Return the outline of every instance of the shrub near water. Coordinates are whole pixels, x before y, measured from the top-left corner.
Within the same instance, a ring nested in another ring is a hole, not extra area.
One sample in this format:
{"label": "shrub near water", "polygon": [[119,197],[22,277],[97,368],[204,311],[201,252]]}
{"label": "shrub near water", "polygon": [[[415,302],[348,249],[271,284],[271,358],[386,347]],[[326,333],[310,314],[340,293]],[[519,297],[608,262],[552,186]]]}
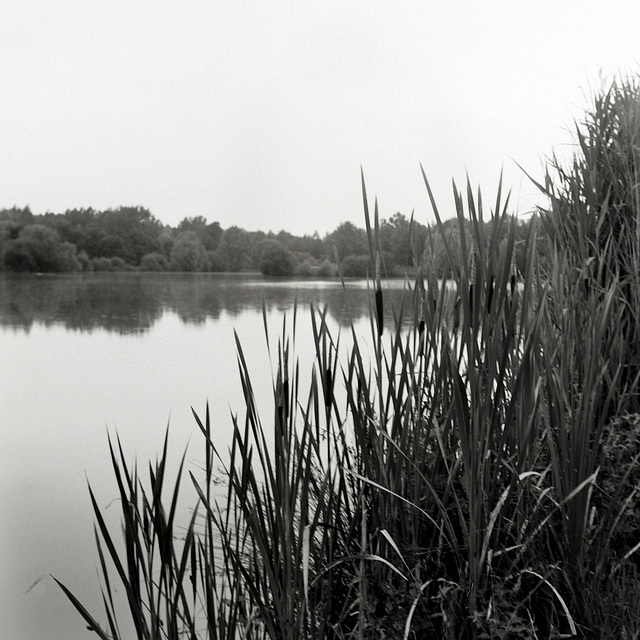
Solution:
{"label": "shrub near water", "polygon": [[[633,229],[638,210],[633,201],[614,200],[612,185],[588,200],[578,186],[601,174],[600,164],[589,164],[587,150],[598,148],[598,162],[608,167],[635,138],[628,127],[606,129],[606,140],[598,141],[599,123],[582,142],[562,191],[545,182],[551,206],[540,213],[546,245],[543,264],[538,265],[537,223],[523,240],[499,190],[490,214],[468,185],[464,195],[453,188],[458,223],[454,245],[424,178],[445,251],[436,258],[450,281],[445,287],[428,262],[420,264],[421,247],[413,251],[419,274],[407,288],[408,302],[386,314],[377,206],[371,217],[363,184],[371,280],[370,336],[366,341],[353,334],[348,348],[328,329],[324,310],[311,309],[316,356],[308,390],[302,389],[295,350],[296,310],[276,346],[265,323],[270,356],[276,365],[271,415],[258,410],[240,342],[236,347],[246,410],[234,420],[233,440],[228,454],[215,449],[209,415],[197,419],[205,441],[205,469],[190,474],[200,501],[185,531],[177,536],[175,518],[182,473],[163,499],[167,449],[145,483],[125,462],[121,451],[111,450],[123,508],[124,551],[114,542],[94,498],[106,614],[104,630],[67,589],[71,601],[101,638],[120,637],[109,558],[122,585],[138,638],[477,638],[638,637],[640,593],[635,562],[637,438],[637,418],[610,418],[635,407],[638,387],[632,361],[618,359],[631,335],[635,300],[634,250],[614,229]],[[636,84],[613,86],[603,103],[597,102],[594,121],[636,121],[622,116],[640,103]],[[223,465],[224,495],[218,498],[217,465]],[[619,222],[609,225],[612,202]]]}
{"label": "shrub near water", "polygon": [[294,260],[293,255],[280,241],[267,239],[260,242],[256,249],[256,260],[263,275],[272,276],[289,276],[293,274],[294,270]]}

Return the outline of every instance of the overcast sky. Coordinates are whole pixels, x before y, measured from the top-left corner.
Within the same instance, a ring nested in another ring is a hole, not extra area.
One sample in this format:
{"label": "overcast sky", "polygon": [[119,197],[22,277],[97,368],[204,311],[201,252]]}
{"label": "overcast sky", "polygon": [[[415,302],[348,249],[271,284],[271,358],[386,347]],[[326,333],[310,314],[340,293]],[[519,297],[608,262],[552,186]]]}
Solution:
{"label": "overcast sky", "polygon": [[0,0],[0,207],[29,205],[35,213],[91,206],[96,209],[142,204],[164,223],[174,225],[184,217],[201,215],[226,227],[235,225],[251,229],[325,234],[346,219],[363,226],[359,167],[363,168],[370,194],[378,196],[382,218],[399,211],[426,223],[432,220],[420,172],[422,162],[443,211],[451,211],[451,178],[480,185],[487,200],[494,194],[502,167],[516,208],[524,212],[531,208],[535,191],[515,163],[540,178],[544,157],[571,140],[568,130],[600,82],[601,73],[636,71],[640,60],[640,3],[636,0],[527,1],[463,0],[351,1],[261,0]]}

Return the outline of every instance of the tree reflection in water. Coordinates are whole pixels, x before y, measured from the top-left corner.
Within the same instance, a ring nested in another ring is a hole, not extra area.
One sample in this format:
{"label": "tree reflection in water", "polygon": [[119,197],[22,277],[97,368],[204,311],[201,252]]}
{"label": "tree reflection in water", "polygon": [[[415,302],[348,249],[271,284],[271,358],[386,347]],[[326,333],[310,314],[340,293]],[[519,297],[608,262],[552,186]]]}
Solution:
{"label": "tree reflection in water", "polygon": [[[363,317],[368,312],[369,298],[366,282],[360,280],[341,282],[336,280],[270,279],[252,275],[125,273],[57,275],[0,274],[0,325],[29,331],[33,324],[62,324],[68,329],[88,332],[98,329],[125,334],[146,332],[166,312],[174,312],[186,323],[200,324],[225,314],[235,316],[246,310],[260,311],[264,302],[267,310],[289,311],[297,299],[299,312],[307,311],[311,303],[322,309],[326,305],[330,317],[340,325],[347,326]],[[395,281],[387,286],[385,312],[390,321],[392,306],[399,308],[403,297],[403,282]]]}

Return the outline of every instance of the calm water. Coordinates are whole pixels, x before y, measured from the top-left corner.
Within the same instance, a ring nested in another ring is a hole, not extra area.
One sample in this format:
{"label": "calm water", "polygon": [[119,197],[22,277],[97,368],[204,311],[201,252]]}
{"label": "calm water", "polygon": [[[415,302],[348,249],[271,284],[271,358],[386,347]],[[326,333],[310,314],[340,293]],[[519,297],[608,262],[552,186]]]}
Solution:
{"label": "calm water", "polygon": [[[347,336],[352,321],[358,334],[369,335],[367,283],[363,282],[308,281],[272,280],[245,276],[142,274],[127,273],[66,276],[0,276],[0,567],[0,638],[15,640],[77,640],[94,638],[48,575],[53,574],[81,595],[88,608],[102,619],[93,536],[93,521],[87,487],[88,478],[107,517],[117,518],[118,505],[108,508],[117,493],[108,462],[107,432],[120,434],[125,450],[143,466],[160,451],[168,422],[175,459],[189,444],[187,458],[192,469],[200,463],[201,441],[189,407],[203,413],[208,400],[211,407],[216,443],[223,447],[231,438],[231,412],[242,413],[242,397],[237,369],[234,329],[238,332],[252,375],[258,402],[268,407],[271,371],[264,332],[263,304],[272,341],[278,341],[285,313],[290,324],[297,299],[296,352],[303,364],[313,362],[310,304],[327,305],[330,326]],[[386,295],[388,301],[402,298],[402,283],[394,282]]]}

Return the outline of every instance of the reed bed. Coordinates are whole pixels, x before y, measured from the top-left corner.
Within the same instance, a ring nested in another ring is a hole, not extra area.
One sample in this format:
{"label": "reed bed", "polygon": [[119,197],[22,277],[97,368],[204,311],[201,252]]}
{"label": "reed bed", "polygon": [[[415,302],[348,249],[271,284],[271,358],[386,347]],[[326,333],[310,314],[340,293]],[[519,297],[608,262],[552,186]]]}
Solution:
{"label": "reed bed", "polygon": [[[204,438],[204,468],[188,473],[198,498],[186,528],[176,531],[176,513],[184,466],[169,485],[165,476],[168,447],[143,483],[137,469],[128,467],[119,443],[109,445],[122,506],[123,542],[115,541],[93,496],[106,622],[99,622],[64,585],[60,585],[93,631],[103,640],[121,638],[113,593],[119,582],[138,639],[335,638],[640,638],[636,481],[640,449],[638,422],[638,256],[637,152],[640,133],[640,92],[636,82],[617,81],[596,101],[594,111],[579,127],[575,163],[567,170],[552,162],[543,188],[550,202],[530,224],[528,237],[520,241],[501,188],[488,210],[479,191],[453,189],[460,243],[451,243],[425,175],[425,185],[448,260],[447,286],[435,276],[428,259],[416,253],[417,277],[406,284],[409,301],[387,314],[376,203],[372,210],[362,181],[371,264],[370,337],[345,339],[329,330],[324,309],[311,308],[315,357],[308,385],[303,389],[295,346],[297,311],[283,325],[279,340],[273,341],[265,318],[265,331],[274,368],[272,412],[266,416],[257,405],[241,343],[237,341],[238,366],[246,406],[235,420],[230,450],[219,451],[212,439],[211,417],[194,415]],[[516,268],[516,253],[525,256],[524,267]]]}

